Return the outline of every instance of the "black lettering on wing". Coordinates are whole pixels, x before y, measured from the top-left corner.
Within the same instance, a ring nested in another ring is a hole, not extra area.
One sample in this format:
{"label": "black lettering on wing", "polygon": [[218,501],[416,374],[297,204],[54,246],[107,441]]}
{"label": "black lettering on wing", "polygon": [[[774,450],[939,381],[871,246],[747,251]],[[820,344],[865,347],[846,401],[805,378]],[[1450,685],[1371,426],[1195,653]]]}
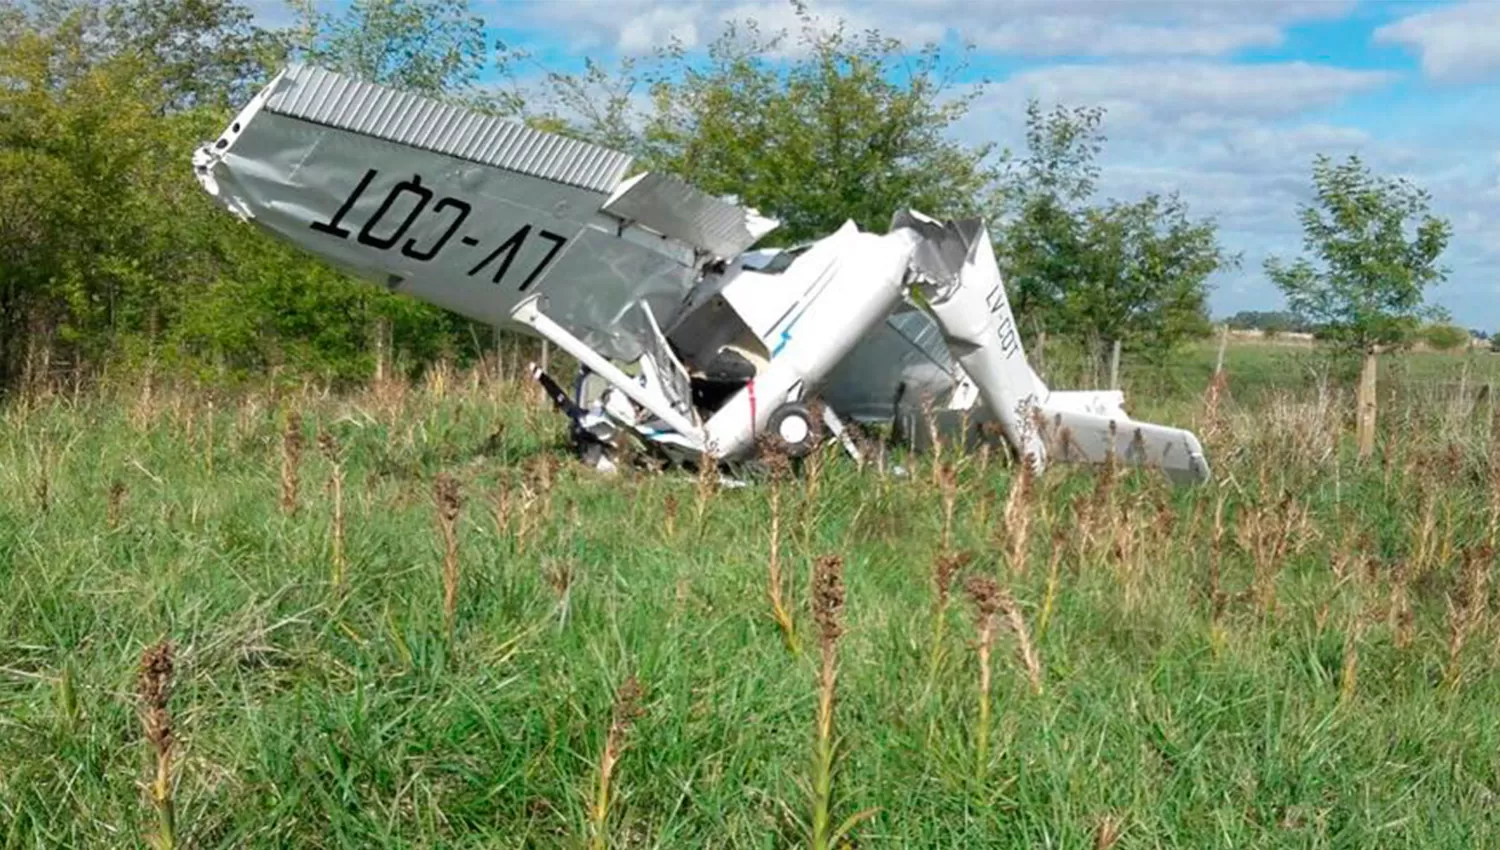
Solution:
{"label": "black lettering on wing", "polygon": [[[434,195],[431,190],[422,186],[420,175],[414,175],[411,181],[404,181],[396,185],[385,198],[381,205],[360,230],[358,237],[360,243],[383,250],[391,248],[406,232]],[[401,196],[410,193],[417,197],[415,205],[396,229],[388,237],[375,236],[373,232],[382,219]]]}
{"label": "black lettering on wing", "polygon": [[566,238],[546,230],[541,230],[538,236],[553,243],[551,247],[541,261],[527,277],[518,289],[523,292],[534,282],[566,243]]}
{"label": "black lettering on wing", "polygon": [[312,222],[310,228],[340,238],[347,238],[350,232],[341,226],[342,219],[347,215],[378,173],[377,169],[368,169],[354,189],[341,205],[330,220],[326,222]]}
{"label": "black lettering on wing", "polygon": [[[434,213],[441,213],[448,208],[457,209],[457,214],[447,228],[431,247],[424,251],[416,250],[415,239],[408,240],[402,249],[402,254],[418,261],[430,261],[446,245],[471,212],[469,203],[452,198],[446,197],[439,200],[433,207]],[[466,243],[469,237],[465,237]]]}
{"label": "black lettering on wing", "polygon": [[531,229],[531,224],[523,226],[508,238],[498,247],[467,272],[467,276],[474,276],[484,269],[504,253],[504,257],[499,267],[492,278],[492,283],[499,284],[510,267]]}

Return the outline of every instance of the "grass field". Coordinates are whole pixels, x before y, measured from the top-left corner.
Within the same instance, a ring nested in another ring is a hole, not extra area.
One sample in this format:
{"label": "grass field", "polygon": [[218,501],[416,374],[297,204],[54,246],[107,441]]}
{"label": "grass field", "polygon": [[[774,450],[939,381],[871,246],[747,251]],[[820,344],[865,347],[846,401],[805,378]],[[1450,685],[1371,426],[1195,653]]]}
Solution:
{"label": "grass field", "polygon": [[[528,388],[471,373],[327,398],[308,392],[229,396],[157,388],[10,405],[0,422],[0,847],[128,847],[162,842],[165,813],[175,847],[807,847],[852,816],[852,847],[1480,847],[1500,845],[1500,685],[1493,554],[1500,460],[1490,452],[1495,358],[1423,355],[1389,371],[1376,456],[1360,463],[1347,436],[1348,395],[1323,392],[1305,353],[1254,345],[1230,350],[1228,395],[1214,413],[1202,401],[1214,360],[1211,346],[1169,370],[1126,370],[1135,412],[1200,429],[1216,471],[1212,486],[1175,490],[1148,476],[1058,469],[1026,487],[1001,457],[953,452],[860,468],[836,453],[787,480],[724,491],[685,472],[599,479],[560,451],[560,423]],[[164,640],[152,682],[139,683],[143,653]],[[829,709],[836,760],[827,768],[819,709]]]}

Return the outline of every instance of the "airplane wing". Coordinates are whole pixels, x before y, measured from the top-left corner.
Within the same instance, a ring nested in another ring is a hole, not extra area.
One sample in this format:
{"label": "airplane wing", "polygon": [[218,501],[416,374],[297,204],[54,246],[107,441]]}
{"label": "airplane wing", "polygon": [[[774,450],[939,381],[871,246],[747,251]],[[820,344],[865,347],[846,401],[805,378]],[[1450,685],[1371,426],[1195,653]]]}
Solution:
{"label": "airplane wing", "polygon": [[193,156],[201,185],[231,211],[361,276],[476,320],[531,331],[512,317],[522,300],[541,294],[549,318],[605,357],[633,362],[654,339],[653,321],[665,325],[675,316],[706,257],[737,255],[777,223],[702,192],[669,175],[642,174],[626,179],[634,163],[626,154],[309,66],[291,66],[284,70],[240,112],[221,136]]}

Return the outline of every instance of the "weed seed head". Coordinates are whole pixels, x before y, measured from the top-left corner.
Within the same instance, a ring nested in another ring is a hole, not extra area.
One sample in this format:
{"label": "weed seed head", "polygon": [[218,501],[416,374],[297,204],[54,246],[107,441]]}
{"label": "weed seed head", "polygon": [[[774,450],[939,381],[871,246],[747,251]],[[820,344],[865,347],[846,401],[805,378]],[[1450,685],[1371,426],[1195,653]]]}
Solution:
{"label": "weed seed head", "polygon": [[330,463],[336,463],[340,461],[341,447],[337,439],[329,432],[323,431],[319,433],[318,440],[319,450]]}
{"label": "weed seed head", "polygon": [[972,575],[965,581],[965,589],[977,610],[981,624],[986,623],[1000,610],[1001,602],[1001,591],[995,579],[986,575]]}
{"label": "weed seed head", "polygon": [[163,641],[146,649],[142,655],[138,683],[138,695],[144,710],[144,726],[146,737],[159,752],[169,751],[173,743],[172,719],[168,709],[171,685],[174,669],[173,647],[169,641]]}
{"label": "weed seed head", "polygon": [[760,459],[765,466],[773,484],[783,482],[790,477],[792,470],[792,463],[787,451],[787,447],[784,441],[776,434],[763,434],[757,438],[757,448]]}
{"label": "weed seed head", "polygon": [[1108,815],[1101,820],[1096,828],[1094,846],[1095,850],[1111,850],[1118,842],[1123,829],[1123,820],[1116,815]]}
{"label": "weed seed head", "polygon": [[845,588],[842,578],[843,558],[835,553],[818,557],[814,571],[813,604],[815,619],[819,626],[822,641],[825,647],[830,647],[836,643],[842,634],[841,613],[845,600]]}
{"label": "weed seed head", "polygon": [[300,414],[296,412],[291,412],[287,414],[283,438],[283,448],[288,456],[294,458],[299,456],[304,444],[302,429],[302,419]]}
{"label": "weed seed head", "polygon": [[628,733],[635,720],[644,713],[640,704],[644,695],[644,691],[635,675],[631,675],[617,688],[611,721],[610,736],[618,740]]}
{"label": "weed seed head", "polygon": [[456,521],[462,508],[462,498],[458,482],[450,475],[444,473],[437,476],[434,485],[434,496],[438,509],[440,518],[445,524],[450,524]]}
{"label": "weed seed head", "polygon": [[969,552],[941,552],[934,558],[933,567],[933,578],[940,605],[946,605],[950,594],[954,578],[959,571],[973,560],[973,555]]}

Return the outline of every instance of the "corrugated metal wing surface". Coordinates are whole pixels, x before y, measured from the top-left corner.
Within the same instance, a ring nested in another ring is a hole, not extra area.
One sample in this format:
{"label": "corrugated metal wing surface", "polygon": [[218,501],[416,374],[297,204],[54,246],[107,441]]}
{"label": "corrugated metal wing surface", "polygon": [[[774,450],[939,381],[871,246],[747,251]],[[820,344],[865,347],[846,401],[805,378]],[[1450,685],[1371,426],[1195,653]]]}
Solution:
{"label": "corrugated metal wing surface", "polygon": [[596,145],[535,130],[514,121],[482,115],[429,98],[361,81],[311,65],[290,66],[265,105],[273,113],[370,136],[605,194],[615,189],[633,161],[629,155]]}

